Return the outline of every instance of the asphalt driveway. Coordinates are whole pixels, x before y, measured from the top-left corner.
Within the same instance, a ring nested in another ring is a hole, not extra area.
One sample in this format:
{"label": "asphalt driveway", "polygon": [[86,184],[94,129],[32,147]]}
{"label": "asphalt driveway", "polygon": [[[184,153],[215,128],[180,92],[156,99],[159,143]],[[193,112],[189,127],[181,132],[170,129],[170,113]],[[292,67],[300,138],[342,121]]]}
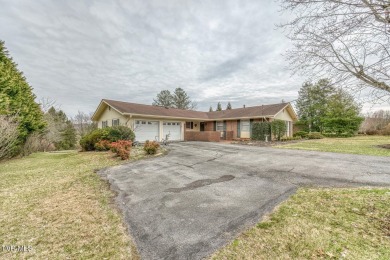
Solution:
{"label": "asphalt driveway", "polygon": [[173,144],[169,145],[170,151],[167,156],[135,162],[102,170],[98,173],[110,182],[113,189],[118,192],[117,202],[123,211],[132,236],[143,259],[200,259],[206,257],[231,240],[240,232],[259,221],[262,216],[274,208],[274,206],[296,191],[299,186],[333,186],[337,187],[354,186],[390,186],[390,158],[304,151],[242,146],[226,144],[193,142]]}

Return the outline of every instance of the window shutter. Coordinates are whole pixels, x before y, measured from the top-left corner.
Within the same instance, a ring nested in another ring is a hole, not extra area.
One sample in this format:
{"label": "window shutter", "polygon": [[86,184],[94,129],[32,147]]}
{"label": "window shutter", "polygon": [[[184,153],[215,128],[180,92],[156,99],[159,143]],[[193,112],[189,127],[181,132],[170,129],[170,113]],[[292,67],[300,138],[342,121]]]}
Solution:
{"label": "window shutter", "polygon": [[253,119],[250,119],[250,138],[252,138],[252,129]]}
{"label": "window shutter", "polygon": [[240,138],[240,120],[237,120],[237,138]]}
{"label": "window shutter", "polygon": [[217,121],[214,121],[214,131],[216,131],[216,127]]}
{"label": "window shutter", "polygon": [[224,120],[223,123],[223,131],[226,131],[226,120]]}

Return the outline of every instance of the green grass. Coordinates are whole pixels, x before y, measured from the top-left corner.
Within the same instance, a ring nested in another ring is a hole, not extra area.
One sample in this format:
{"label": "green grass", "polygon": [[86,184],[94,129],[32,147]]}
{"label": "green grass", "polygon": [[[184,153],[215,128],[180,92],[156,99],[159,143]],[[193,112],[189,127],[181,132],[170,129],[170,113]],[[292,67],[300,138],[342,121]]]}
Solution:
{"label": "green grass", "polygon": [[255,227],[246,231],[231,243],[214,254],[211,259],[390,259],[390,188],[381,188],[369,189],[301,189],[289,199],[283,203],[269,216]]}
{"label": "green grass", "polygon": [[19,246],[31,246],[33,251],[24,253],[8,252],[0,247],[0,259],[18,259],[22,258],[45,259],[138,259],[136,250],[128,236],[119,212],[112,203],[114,195],[110,190],[107,183],[103,182],[93,170],[121,163],[107,153],[66,151],[55,153],[37,153],[25,158],[12,160],[0,163],[0,246],[14,245]]}
{"label": "green grass", "polygon": [[332,152],[354,154],[370,155],[379,156],[390,156],[390,149],[381,148],[377,145],[390,144],[390,136],[356,136],[358,137],[344,138],[328,138],[316,140],[308,140],[296,143],[289,144],[278,146],[276,148],[293,149],[310,150],[317,151]]}

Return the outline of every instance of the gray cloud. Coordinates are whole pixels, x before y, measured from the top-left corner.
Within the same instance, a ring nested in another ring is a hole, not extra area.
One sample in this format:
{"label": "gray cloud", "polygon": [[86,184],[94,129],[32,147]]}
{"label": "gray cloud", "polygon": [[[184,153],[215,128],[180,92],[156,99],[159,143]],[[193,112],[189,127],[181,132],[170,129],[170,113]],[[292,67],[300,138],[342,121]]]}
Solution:
{"label": "gray cloud", "polygon": [[109,1],[103,0],[89,1],[85,0],[53,1],[49,0],[21,1],[0,0],[0,39],[5,41],[7,47],[32,86],[38,98],[49,98],[55,100],[70,115],[74,115],[78,110],[93,111],[102,98],[108,98],[150,104],[158,92],[163,89],[184,88],[197,103],[200,110],[208,110],[210,105],[216,106],[219,100],[225,105],[230,100],[235,108],[244,105],[255,105],[292,100],[297,97],[297,92],[303,80],[290,75],[282,55],[289,46],[289,41],[273,26],[282,20],[276,3],[268,0],[238,1],[234,0],[206,1],[169,0],[163,1],[125,0]]}

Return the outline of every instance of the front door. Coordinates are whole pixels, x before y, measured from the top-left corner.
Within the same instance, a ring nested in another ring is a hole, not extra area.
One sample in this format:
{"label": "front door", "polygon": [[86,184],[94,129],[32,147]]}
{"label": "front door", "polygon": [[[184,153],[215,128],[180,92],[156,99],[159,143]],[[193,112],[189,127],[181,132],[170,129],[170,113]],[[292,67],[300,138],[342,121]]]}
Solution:
{"label": "front door", "polygon": [[205,123],[204,122],[200,122],[200,131],[204,131],[205,125]]}

